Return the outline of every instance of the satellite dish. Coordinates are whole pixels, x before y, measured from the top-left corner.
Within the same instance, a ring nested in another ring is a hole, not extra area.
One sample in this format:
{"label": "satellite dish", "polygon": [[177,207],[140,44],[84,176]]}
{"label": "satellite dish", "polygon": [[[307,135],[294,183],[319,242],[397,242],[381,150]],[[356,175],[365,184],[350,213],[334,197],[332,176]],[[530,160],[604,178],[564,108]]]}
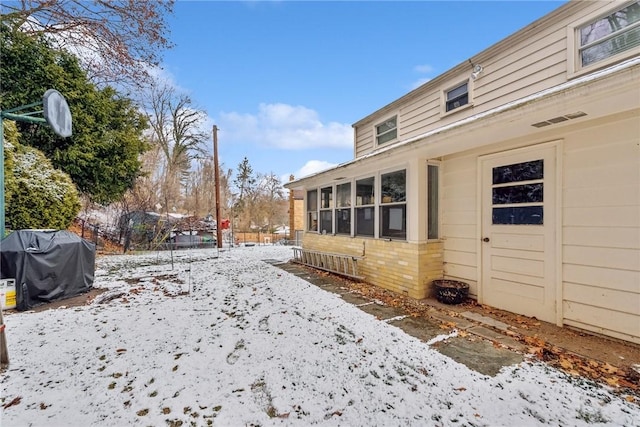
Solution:
{"label": "satellite dish", "polygon": [[70,110],[64,97],[55,89],[48,89],[43,96],[44,117],[49,125],[56,134],[64,138],[68,137],[72,135],[72,119]]}

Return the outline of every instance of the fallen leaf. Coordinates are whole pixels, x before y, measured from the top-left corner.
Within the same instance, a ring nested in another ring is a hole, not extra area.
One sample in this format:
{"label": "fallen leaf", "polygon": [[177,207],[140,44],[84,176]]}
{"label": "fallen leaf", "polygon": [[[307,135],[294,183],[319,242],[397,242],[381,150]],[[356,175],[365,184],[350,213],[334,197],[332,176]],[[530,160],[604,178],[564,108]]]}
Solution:
{"label": "fallen leaf", "polygon": [[16,397],[8,403],[4,405],[3,406],[4,409],[6,409],[12,406],[18,405],[21,401],[21,396],[18,396]]}
{"label": "fallen leaf", "polygon": [[615,377],[608,377],[610,378],[605,378],[606,383],[612,386],[619,386],[619,379]]}
{"label": "fallen leaf", "polygon": [[603,370],[608,373],[616,373],[618,370],[618,368],[608,363],[605,363],[602,367]]}
{"label": "fallen leaf", "polygon": [[560,362],[561,367],[566,370],[568,370],[573,369],[573,365],[570,361],[565,358],[562,358]]}

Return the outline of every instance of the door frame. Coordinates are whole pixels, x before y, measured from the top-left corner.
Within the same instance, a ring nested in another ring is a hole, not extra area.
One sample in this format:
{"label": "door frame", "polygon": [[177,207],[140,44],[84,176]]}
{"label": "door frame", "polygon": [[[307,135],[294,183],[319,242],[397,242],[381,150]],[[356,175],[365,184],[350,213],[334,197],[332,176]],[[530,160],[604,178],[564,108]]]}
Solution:
{"label": "door frame", "polygon": [[555,244],[555,257],[550,261],[555,263],[555,301],[555,318],[557,326],[563,326],[563,309],[562,252],[562,232],[563,226],[562,207],[563,160],[562,162],[563,144],[563,139],[555,139],[550,141],[518,148],[513,148],[478,156],[476,164],[477,179],[476,198],[476,235],[477,297],[480,304],[484,304],[483,261],[483,205],[482,201],[483,187],[483,165],[485,161],[501,157],[549,148],[554,149],[555,159],[555,196],[554,205],[555,222],[554,226]]}

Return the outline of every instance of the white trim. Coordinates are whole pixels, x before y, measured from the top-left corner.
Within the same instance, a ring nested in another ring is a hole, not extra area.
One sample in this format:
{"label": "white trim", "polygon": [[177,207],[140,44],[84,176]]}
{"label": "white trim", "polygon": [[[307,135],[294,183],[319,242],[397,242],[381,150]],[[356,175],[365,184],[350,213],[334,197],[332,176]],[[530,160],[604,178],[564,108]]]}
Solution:
{"label": "white trim", "polygon": [[406,140],[389,145],[378,150],[340,164],[331,169],[326,170],[286,183],[284,187],[288,188],[291,184],[309,180],[329,172],[344,168],[370,158],[378,156],[401,147],[406,146],[429,137],[469,125],[489,117],[497,115],[540,100],[601,79],[640,65],[640,57],[636,57],[622,62],[608,68],[591,73],[530,95],[494,108],[465,118],[429,131]]}
{"label": "white trim", "polygon": [[[399,114],[396,113],[389,115],[384,119],[377,122],[373,124],[374,146],[379,147],[383,147],[389,144],[392,144],[399,139]],[[383,124],[391,119],[395,119],[395,125],[396,137],[380,144],[378,141],[378,136],[377,128]]]}
{"label": "white trim", "polygon": [[601,18],[605,17],[637,2],[637,0],[622,2],[618,1],[613,3],[613,7],[608,4],[605,10],[600,9],[588,15],[582,19],[567,26],[567,78],[571,79],[582,76],[600,68],[604,68],[628,58],[634,57],[640,54],[640,46],[623,51],[584,67],[580,63],[580,57],[579,52],[580,48],[579,41],[577,34],[583,26],[590,24]]}
{"label": "white trim", "polygon": [[555,217],[553,231],[555,237],[554,246],[555,253],[552,261],[554,265],[554,278],[549,278],[555,281],[555,318],[557,326],[563,326],[563,314],[562,310],[563,296],[562,265],[562,219],[561,215],[562,209],[562,176],[561,172],[562,164],[562,156],[563,139],[554,140],[513,149],[507,149],[499,152],[483,155],[478,155],[476,163],[477,170],[476,187],[476,206],[477,212],[476,219],[477,223],[476,232],[476,253],[477,273],[476,278],[478,303],[484,304],[484,290],[485,284],[482,279],[484,271],[483,254],[483,216],[482,195],[484,182],[482,182],[484,162],[505,156],[516,155],[530,151],[553,149],[555,160],[555,188],[556,194],[554,212]]}
{"label": "white trim", "polygon": [[556,151],[555,155],[556,161],[556,169],[555,173],[556,183],[555,218],[556,222],[555,231],[555,242],[556,246],[555,251],[556,259],[554,260],[555,264],[556,298],[556,326],[563,326],[564,315],[563,310],[564,289],[563,272],[563,259],[562,255],[563,239],[563,219],[562,215],[563,209],[563,165],[564,139],[560,139],[548,142],[555,145]]}
{"label": "white trim", "polygon": [[[442,241],[442,233],[443,229],[442,220],[442,199],[443,193],[442,189],[443,181],[443,162],[440,160],[432,160],[427,161],[425,166],[426,174],[427,195],[426,196],[426,212],[425,216],[426,226],[426,233],[425,238],[426,242],[438,242]],[[438,168],[438,196],[437,200],[438,232],[438,238],[434,239],[429,239],[429,221],[428,217],[429,209],[429,199],[428,195],[429,181],[428,166],[434,166]]]}

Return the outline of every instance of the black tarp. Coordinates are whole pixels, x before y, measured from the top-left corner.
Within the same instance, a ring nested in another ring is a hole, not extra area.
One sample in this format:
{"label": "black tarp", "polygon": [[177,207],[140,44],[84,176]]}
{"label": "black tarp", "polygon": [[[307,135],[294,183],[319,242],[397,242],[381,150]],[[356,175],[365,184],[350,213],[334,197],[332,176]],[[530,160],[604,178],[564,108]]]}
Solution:
{"label": "black tarp", "polygon": [[93,285],[95,269],[95,245],[66,230],[51,231],[33,230],[19,230],[11,233],[0,242],[0,278],[11,278],[15,279],[18,310],[25,310],[51,301],[69,298],[89,291]]}

